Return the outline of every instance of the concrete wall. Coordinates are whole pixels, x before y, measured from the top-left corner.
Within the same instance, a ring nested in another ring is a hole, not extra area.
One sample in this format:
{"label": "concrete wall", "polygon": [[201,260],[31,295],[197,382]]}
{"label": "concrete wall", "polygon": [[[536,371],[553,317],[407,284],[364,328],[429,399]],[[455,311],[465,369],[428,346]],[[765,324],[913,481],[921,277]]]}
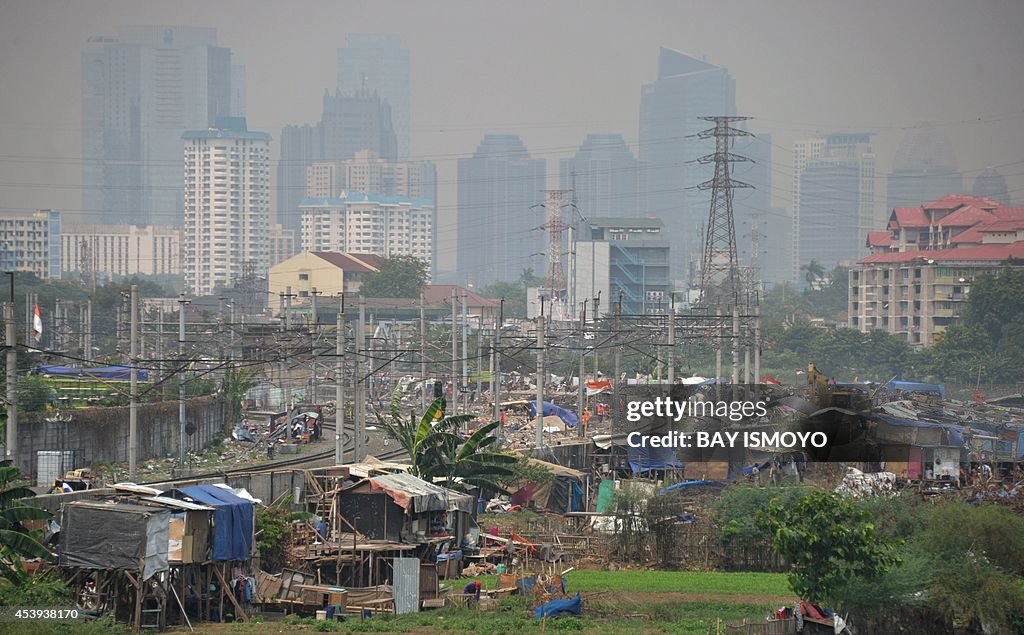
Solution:
{"label": "concrete wall", "polygon": [[[71,421],[46,421],[47,417],[53,418],[53,413],[24,413],[19,416],[17,454],[18,467],[34,480],[36,474],[37,450],[74,450],[74,468],[93,467],[102,462],[128,462],[129,407],[113,407],[109,408],[86,408],[60,411],[62,415],[71,415]],[[138,418],[138,459],[140,463],[151,458],[177,456],[179,435],[178,402],[140,404]],[[196,429],[193,435],[186,437],[186,450],[198,452],[224,436],[225,413],[224,402],[213,397],[201,397],[186,402],[186,421],[194,422]]]}

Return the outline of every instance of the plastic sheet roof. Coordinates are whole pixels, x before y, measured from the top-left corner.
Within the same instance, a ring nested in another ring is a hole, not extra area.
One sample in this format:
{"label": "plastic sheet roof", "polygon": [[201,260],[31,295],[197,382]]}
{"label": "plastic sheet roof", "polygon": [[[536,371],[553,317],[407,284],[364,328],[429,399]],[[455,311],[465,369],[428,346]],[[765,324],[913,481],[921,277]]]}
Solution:
{"label": "plastic sheet roof", "polygon": [[456,492],[428,482],[407,473],[396,473],[376,476],[369,479],[372,490],[382,490],[398,505],[408,512],[417,513],[432,511],[463,511],[468,513],[472,511],[474,500],[473,496]]}

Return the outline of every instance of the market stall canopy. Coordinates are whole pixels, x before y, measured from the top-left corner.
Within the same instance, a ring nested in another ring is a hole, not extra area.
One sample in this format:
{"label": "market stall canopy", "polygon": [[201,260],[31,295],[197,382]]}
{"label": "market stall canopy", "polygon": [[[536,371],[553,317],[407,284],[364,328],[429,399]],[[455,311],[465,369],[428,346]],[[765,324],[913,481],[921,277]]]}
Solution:
{"label": "market stall canopy", "polygon": [[453,491],[425,481],[407,473],[396,473],[376,476],[369,479],[373,490],[381,490],[397,504],[408,512],[418,513],[430,511],[460,511],[471,513],[474,503],[473,496]]}

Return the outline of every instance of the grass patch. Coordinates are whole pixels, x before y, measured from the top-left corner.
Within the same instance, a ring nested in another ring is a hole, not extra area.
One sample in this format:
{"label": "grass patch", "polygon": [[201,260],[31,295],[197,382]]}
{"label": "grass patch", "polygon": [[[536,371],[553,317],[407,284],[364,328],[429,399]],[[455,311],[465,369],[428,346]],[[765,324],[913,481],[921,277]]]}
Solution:
{"label": "grass patch", "polygon": [[[649,593],[696,593],[720,595],[755,595],[788,597],[793,595],[785,575],[776,573],[691,572],[661,571],[623,571],[575,570],[567,574],[567,591],[572,593],[609,591]],[[495,589],[497,581],[497,575],[479,576],[485,589]],[[467,578],[448,582],[458,591],[469,581],[477,578]]]}

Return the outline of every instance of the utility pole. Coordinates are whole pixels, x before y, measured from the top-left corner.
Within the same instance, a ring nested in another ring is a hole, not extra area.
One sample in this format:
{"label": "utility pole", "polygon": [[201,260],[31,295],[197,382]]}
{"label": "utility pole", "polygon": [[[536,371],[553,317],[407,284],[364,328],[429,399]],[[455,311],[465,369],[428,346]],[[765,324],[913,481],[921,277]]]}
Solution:
{"label": "utility pole", "polygon": [[179,306],[178,356],[179,361],[178,378],[179,424],[179,436],[178,463],[179,469],[184,470],[185,464],[186,426],[185,379],[185,358],[184,354],[185,334],[185,324],[184,307],[191,302],[186,299],[184,294],[180,294],[178,302]]}
{"label": "utility pole", "polygon": [[544,387],[546,379],[545,356],[546,343],[545,332],[546,326],[542,299],[541,312],[537,320],[537,344],[538,348],[537,363],[537,391],[535,444],[538,453],[542,450],[544,442],[543,434],[544,408]]}
{"label": "utility pole", "polygon": [[[493,362],[492,384],[493,402],[493,413],[494,419],[500,421],[501,412],[500,407],[500,386],[501,382],[500,359],[500,353],[498,349],[501,331],[503,324],[503,314],[504,298],[500,298],[499,311],[496,330],[492,340],[493,342],[491,354]],[[499,425],[500,432],[504,433],[503,426]]]}
{"label": "utility pole", "polygon": [[158,332],[156,342],[156,348],[157,366],[159,374],[161,393],[161,400],[166,400],[166,383],[163,379],[164,365],[164,324],[163,305],[162,301],[158,307],[158,319],[157,326]]}
{"label": "utility pole", "polygon": [[7,420],[6,427],[6,460],[10,461],[13,466],[17,467],[16,457],[17,453],[17,385],[16,324],[15,320],[16,308],[14,285],[14,272],[6,272],[9,277],[10,291],[9,302],[4,304],[5,320],[6,372],[6,403]]}
{"label": "utility pole", "polygon": [[732,369],[731,373],[732,397],[734,401],[738,400],[738,394],[737,394],[739,379],[739,351],[740,345],[739,322],[739,307],[734,304],[732,308]]}
{"label": "utility pole", "polygon": [[365,306],[365,298],[360,295],[359,300],[359,318],[357,332],[356,371],[355,379],[356,383],[356,419],[354,423],[355,445],[355,457],[354,462],[362,461],[365,457],[364,448],[366,401],[366,385],[363,375],[363,359],[366,349]]}
{"label": "utility pole", "polygon": [[476,365],[476,395],[478,400],[481,398],[483,389],[483,360],[482,356],[483,352],[483,337],[482,333],[483,319],[482,310],[478,323],[478,327]]}
{"label": "utility pole", "polygon": [[668,354],[668,364],[667,379],[670,387],[674,384],[675,380],[674,360],[675,346],[675,303],[674,292],[670,292],[670,305],[668,329],[668,343],[669,347]]}
{"label": "utility pole", "polygon": [[755,306],[754,331],[754,375],[753,380],[755,384],[761,383],[760,362],[761,335],[760,330],[760,310],[759,306]]}
{"label": "utility pole", "polygon": [[138,434],[137,430],[138,416],[137,368],[139,360],[138,341],[138,285],[131,285],[130,290],[131,295],[130,338],[130,392],[129,447],[129,479],[134,482],[137,470],[137,460]]}
{"label": "utility pole", "polygon": [[578,439],[584,439],[583,416],[585,408],[585,389],[586,391],[584,372],[585,355],[584,342],[584,333],[586,325],[587,300],[582,301],[582,310],[580,316],[580,323],[579,334],[577,339],[578,353],[578,371],[579,377],[578,384],[577,425]]}
{"label": "utility pole", "polygon": [[425,299],[422,289],[419,295],[419,325],[420,347],[420,366],[421,408],[424,412],[427,407],[428,391],[426,369],[426,330],[425,307]]}
{"label": "utility pole", "polygon": [[721,386],[720,379],[722,375],[722,344],[723,322],[721,307],[716,310],[716,327],[717,331],[716,342],[716,366],[715,387],[716,401],[721,401]]}
{"label": "utility pole", "polygon": [[313,287],[310,292],[311,298],[311,324],[314,330],[316,329],[318,324],[317,297],[321,292],[318,291],[316,287]]}
{"label": "utility pole", "polygon": [[468,413],[470,393],[468,391],[469,381],[468,358],[468,325],[467,302],[467,294],[463,291],[462,298],[462,311],[461,326],[462,348],[462,386],[466,391],[463,398],[463,412]]}
{"label": "utility pole", "polygon": [[342,293],[338,313],[336,319],[336,347],[335,374],[336,385],[335,398],[335,418],[336,422],[335,445],[335,465],[342,465],[344,461],[343,436],[345,417],[344,387],[345,323],[344,293]]}
{"label": "utility pole", "polygon": [[92,339],[92,304],[91,299],[86,299],[86,314],[85,343],[86,351],[83,357],[88,360],[93,360]]}
{"label": "utility pole", "polygon": [[454,286],[451,293],[451,319],[452,323],[451,338],[452,355],[451,364],[451,376],[452,396],[453,412],[457,412],[458,408],[458,373],[457,368],[458,354],[457,299],[457,293]]}
{"label": "utility pole", "polygon": [[[595,331],[598,326],[598,320],[600,319],[600,315],[599,311],[601,291],[598,291],[598,295],[592,299],[594,300],[593,308],[593,319],[595,323]],[[595,341],[595,346],[592,352],[593,358],[593,376],[597,379],[599,371],[598,365],[599,359],[599,351]]]}
{"label": "utility pole", "polygon": [[621,414],[619,411],[619,386],[620,378],[621,348],[618,344],[620,326],[623,292],[620,290],[615,309],[614,334],[614,375],[612,380],[613,398],[613,423],[619,420]]}

